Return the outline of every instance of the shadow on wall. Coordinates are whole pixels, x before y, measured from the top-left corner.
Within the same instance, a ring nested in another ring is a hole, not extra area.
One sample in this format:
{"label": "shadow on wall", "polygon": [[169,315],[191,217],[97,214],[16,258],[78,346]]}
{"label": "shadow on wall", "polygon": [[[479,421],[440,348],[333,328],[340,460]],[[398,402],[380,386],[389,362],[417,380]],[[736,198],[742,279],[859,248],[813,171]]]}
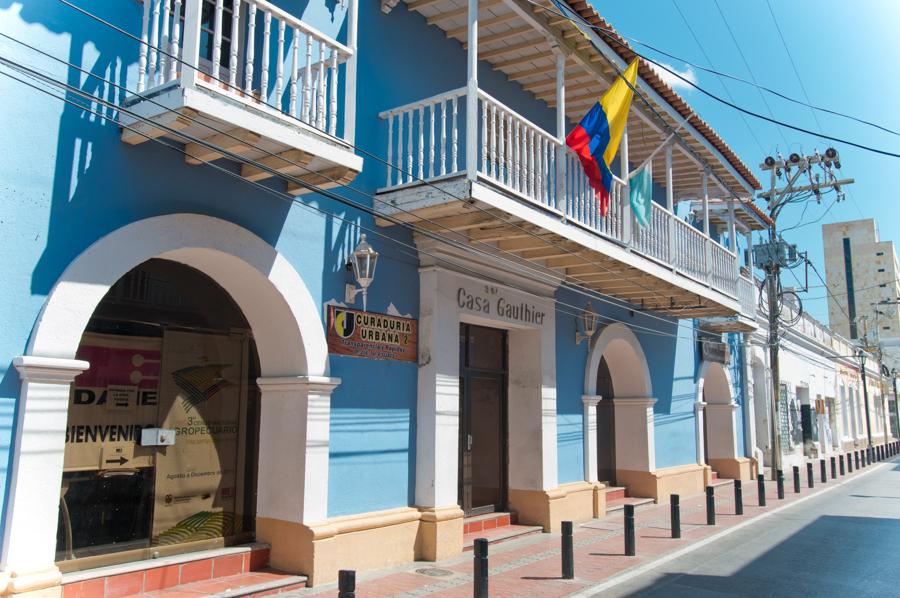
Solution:
{"label": "shadow on wall", "polygon": [[[878,596],[895,595],[895,564],[894,549],[900,540],[900,520],[885,518],[822,516],[730,575],[718,575],[687,573],[670,573],[652,578],[647,586],[633,591],[627,595],[653,598],[707,595],[777,596],[799,595],[858,596]],[[727,552],[695,568],[701,570],[728,569],[727,560],[735,558]],[[746,551],[749,547],[742,543],[736,550]],[[841,563],[841,566],[829,567],[825,563]],[[862,499],[857,504],[864,506]]]}

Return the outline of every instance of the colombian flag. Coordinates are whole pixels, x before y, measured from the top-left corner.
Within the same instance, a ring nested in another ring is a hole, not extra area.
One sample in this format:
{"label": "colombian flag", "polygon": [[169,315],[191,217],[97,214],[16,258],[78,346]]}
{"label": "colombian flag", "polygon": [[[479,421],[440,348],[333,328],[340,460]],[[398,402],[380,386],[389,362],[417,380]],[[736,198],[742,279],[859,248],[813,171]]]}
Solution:
{"label": "colombian flag", "polygon": [[566,145],[575,152],[581,162],[598,202],[601,216],[606,216],[609,206],[609,197],[612,186],[612,176],[610,166],[617,152],[624,131],[636,81],[639,60],[635,58],[625,71],[568,135],[566,139]]}

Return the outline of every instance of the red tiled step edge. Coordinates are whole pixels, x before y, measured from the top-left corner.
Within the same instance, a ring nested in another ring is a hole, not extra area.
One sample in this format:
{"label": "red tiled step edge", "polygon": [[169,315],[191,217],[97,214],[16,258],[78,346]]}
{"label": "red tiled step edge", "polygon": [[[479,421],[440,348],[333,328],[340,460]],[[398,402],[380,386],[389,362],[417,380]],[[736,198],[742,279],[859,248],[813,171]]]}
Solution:
{"label": "red tiled step edge", "polygon": [[[116,598],[171,588],[175,586],[259,571],[268,567],[269,547],[264,544],[255,544],[244,549],[227,554],[207,555],[214,551],[207,551],[193,555],[180,555],[175,564],[168,558],[164,558],[156,565],[153,560],[134,564],[131,570],[118,572],[131,567],[127,565],[98,569],[94,572],[82,572],[64,575],[62,583],[63,598]],[[107,575],[103,574],[104,569],[111,571]]]}
{"label": "red tiled step edge", "polygon": [[606,487],[605,496],[608,505],[612,501],[623,499],[626,497],[626,487]]}
{"label": "red tiled step edge", "polygon": [[484,515],[464,518],[464,534],[484,531],[517,523],[517,516],[512,513],[501,512],[497,513],[491,513]]}
{"label": "red tiled step edge", "polygon": [[160,590],[135,594],[134,598],[140,597],[151,598],[172,598],[188,595],[198,598],[206,596],[215,596],[233,598],[248,596],[258,597],[272,595],[306,587],[306,577],[288,574],[271,570],[256,571],[180,585]]}

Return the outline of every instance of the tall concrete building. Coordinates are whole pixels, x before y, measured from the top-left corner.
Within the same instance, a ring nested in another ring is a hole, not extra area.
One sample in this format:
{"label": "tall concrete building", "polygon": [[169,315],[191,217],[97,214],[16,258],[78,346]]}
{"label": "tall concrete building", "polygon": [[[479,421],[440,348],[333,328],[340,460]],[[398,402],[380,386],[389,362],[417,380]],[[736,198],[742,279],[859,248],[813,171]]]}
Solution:
{"label": "tall concrete building", "polygon": [[[870,344],[900,336],[900,306],[892,304],[900,299],[900,272],[893,241],[880,241],[874,218],[822,225],[827,285],[829,289],[829,322],[832,329],[845,337],[862,342],[867,338]],[[885,366],[900,369],[900,357],[894,349],[885,354]]]}

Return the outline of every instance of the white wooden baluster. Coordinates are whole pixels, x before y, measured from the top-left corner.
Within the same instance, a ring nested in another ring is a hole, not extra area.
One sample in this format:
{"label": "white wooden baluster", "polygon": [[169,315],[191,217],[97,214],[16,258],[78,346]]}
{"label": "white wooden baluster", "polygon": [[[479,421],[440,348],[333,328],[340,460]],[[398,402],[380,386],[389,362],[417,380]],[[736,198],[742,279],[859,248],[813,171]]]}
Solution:
{"label": "white wooden baluster", "polygon": [[435,168],[435,112],[437,104],[432,102],[429,109],[429,161],[429,169],[428,173],[429,178],[434,178]]}
{"label": "white wooden baluster", "polygon": [[238,61],[238,54],[240,39],[239,27],[240,11],[240,4],[241,0],[233,0],[232,9],[232,17],[231,36],[229,70],[229,86],[234,89],[237,83]]}
{"label": "white wooden baluster", "polygon": [[319,67],[317,87],[316,127],[322,130],[325,128],[326,92],[326,67],[325,46],[323,42],[319,39]]}
{"label": "white wooden baluster", "polygon": [[306,40],[306,58],[304,74],[303,91],[303,105],[301,119],[307,123],[311,123],[312,81],[312,37],[307,35]]}
{"label": "white wooden baluster", "polygon": [[180,56],[181,34],[181,24],[182,0],[174,0],[173,19],[170,47],[170,51],[171,57],[169,63],[169,71],[168,80],[170,81],[176,78],[180,64],[179,61]]}
{"label": "white wooden baluster", "polygon": [[555,158],[557,153],[555,143],[548,140],[547,145],[547,154],[548,168],[547,173],[553,173],[554,177],[554,183],[550,185],[549,180],[546,185],[547,203],[558,209],[560,200],[561,198],[557,197],[555,190],[559,188],[555,180],[557,172],[555,168]]}
{"label": "white wooden baluster", "polygon": [[522,151],[521,153],[520,130],[519,123],[517,120],[513,122],[515,129],[514,133],[515,139],[514,178],[513,190],[521,190],[521,159]]}
{"label": "white wooden baluster", "polygon": [[452,101],[452,115],[451,126],[452,142],[451,153],[452,167],[451,172],[455,173],[458,169],[458,100],[457,96],[453,96]]}
{"label": "white wooden baluster", "polygon": [[400,112],[398,115],[397,150],[397,173],[398,185],[405,183],[405,174],[404,167],[405,157],[403,151],[404,147],[403,124],[405,112]]}
{"label": "white wooden baluster", "polygon": [[264,14],[264,26],[262,56],[260,79],[260,99],[265,103],[269,103],[268,89],[269,77],[270,48],[271,26],[271,14],[267,10]]}
{"label": "white wooden baluster", "polygon": [[414,151],[413,140],[413,130],[414,126],[413,117],[413,109],[411,109],[407,112],[408,116],[407,145],[407,182],[411,182],[413,178],[413,155]]}
{"label": "white wooden baluster", "polygon": [[489,135],[487,126],[488,106],[487,101],[482,100],[476,104],[480,107],[482,118],[482,122],[480,130],[480,152],[481,156],[480,171],[486,174],[488,169],[487,156],[487,148]]}
{"label": "white wooden baluster", "polygon": [[248,14],[247,27],[248,31],[245,52],[246,56],[245,65],[245,84],[244,89],[247,95],[251,94],[252,90],[254,70],[254,64],[256,39],[255,33],[257,5],[251,1],[248,6]]}
{"label": "white wooden baluster", "polygon": [[504,129],[505,116],[502,108],[498,110],[497,151],[496,161],[497,163],[497,180],[501,183],[505,183],[506,170],[505,167],[505,156]]}
{"label": "white wooden baluster", "polygon": [[153,0],[152,19],[152,24],[150,42],[148,77],[151,87],[158,86],[157,73],[158,47],[159,41],[159,31],[160,7],[162,0]]}
{"label": "white wooden baluster", "polygon": [[170,4],[169,0],[163,0],[162,12],[160,45],[159,60],[159,68],[158,73],[160,85],[168,81],[168,55],[170,48]]}
{"label": "white wooden baluster", "polygon": [[331,48],[331,55],[330,76],[330,100],[328,133],[332,135],[336,135],[337,113],[338,70],[338,52],[336,48]]}
{"label": "white wooden baluster", "polygon": [[276,63],[276,75],[275,98],[274,105],[279,111],[283,111],[283,91],[284,87],[283,68],[284,61],[285,29],[286,25],[284,20],[278,20],[278,37]]}
{"label": "white wooden baluster", "polygon": [[292,60],[290,78],[290,88],[289,93],[290,95],[289,110],[290,115],[296,117],[297,113],[298,76],[299,64],[299,54],[300,32],[298,28],[293,28],[291,44],[292,44]]}
{"label": "white wooden baluster", "polygon": [[423,126],[424,122],[424,115],[425,105],[418,107],[418,179],[420,180],[424,179],[424,130]]}
{"label": "white wooden baluster", "polygon": [[393,128],[394,115],[389,113],[388,118],[388,135],[386,175],[387,187],[393,187]]}
{"label": "white wooden baluster", "polygon": [[506,152],[507,156],[506,173],[506,184],[513,188],[515,184],[515,157],[514,132],[514,124],[512,114],[506,114]]}
{"label": "white wooden baluster", "polygon": [[499,171],[499,168],[496,168],[497,164],[497,152],[496,107],[497,106],[492,103],[490,107],[491,111],[490,120],[490,135],[489,170],[489,175],[491,178],[495,178],[495,171]]}
{"label": "white wooden baluster", "polygon": [[442,98],[441,103],[441,152],[440,175],[442,176],[446,174],[446,155],[447,133],[446,129],[447,125],[446,100]]}
{"label": "white wooden baluster", "polygon": [[137,93],[143,92],[147,84],[147,80],[149,41],[150,7],[151,1],[147,0],[142,4],[144,5],[141,35],[141,42],[139,48],[139,76],[137,86]]}
{"label": "white wooden baluster", "polygon": [[548,203],[547,198],[545,195],[545,177],[548,175],[546,157],[546,140],[542,135],[538,135],[538,182],[537,189],[538,199],[541,203],[546,204]]}
{"label": "white wooden baluster", "polygon": [[528,195],[531,199],[536,197],[536,148],[535,131],[529,127],[529,141],[528,145],[529,159],[529,180]]}
{"label": "white wooden baluster", "polygon": [[219,80],[221,57],[222,33],[222,25],[224,5],[224,0],[216,0],[214,19],[213,39],[212,70],[211,77],[215,80]]}

